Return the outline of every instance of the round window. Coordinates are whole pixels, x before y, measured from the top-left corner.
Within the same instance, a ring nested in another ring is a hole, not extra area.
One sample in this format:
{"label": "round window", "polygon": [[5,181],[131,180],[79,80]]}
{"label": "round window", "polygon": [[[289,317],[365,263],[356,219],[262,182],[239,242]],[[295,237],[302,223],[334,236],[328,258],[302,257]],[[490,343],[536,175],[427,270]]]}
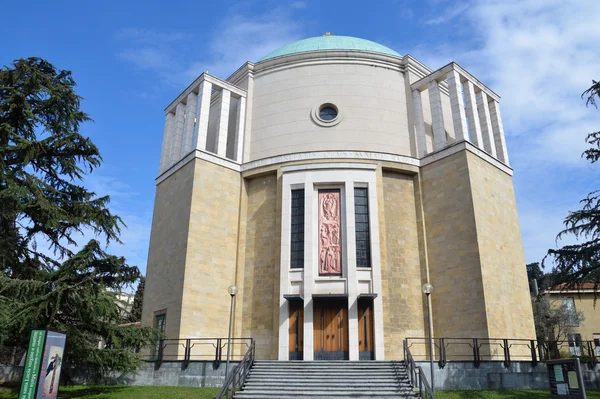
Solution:
{"label": "round window", "polygon": [[331,127],[336,125],[340,122],[342,118],[342,114],[336,105],[330,102],[321,103],[315,104],[311,110],[311,117],[314,122],[318,125],[324,127]]}
{"label": "round window", "polygon": [[337,117],[338,113],[336,109],[331,106],[327,105],[320,109],[319,114],[320,119],[324,120],[325,121],[331,121],[335,119]]}

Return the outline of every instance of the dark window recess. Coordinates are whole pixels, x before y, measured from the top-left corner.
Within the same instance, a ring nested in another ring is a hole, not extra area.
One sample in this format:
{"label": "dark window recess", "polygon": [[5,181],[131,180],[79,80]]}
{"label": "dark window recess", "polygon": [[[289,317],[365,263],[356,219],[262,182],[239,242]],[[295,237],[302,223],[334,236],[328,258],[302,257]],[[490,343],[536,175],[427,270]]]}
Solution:
{"label": "dark window recess", "polygon": [[369,220],[368,201],[368,188],[354,188],[355,212],[355,224],[356,246],[356,267],[371,267],[370,238]]}
{"label": "dark window recess", "polygon": [[304,189],[298,189],[296,190],[292,190],[291,219],[291,242],[290,265],[291,268],[303,268],[304,264]]}
{"label": "dark window recess", "polygon": [[327,121],[331,121],[337,118],[338,113],[336,109],[330,106],[327,106],[322,108],[319,112],[319,117],[323,120]]}

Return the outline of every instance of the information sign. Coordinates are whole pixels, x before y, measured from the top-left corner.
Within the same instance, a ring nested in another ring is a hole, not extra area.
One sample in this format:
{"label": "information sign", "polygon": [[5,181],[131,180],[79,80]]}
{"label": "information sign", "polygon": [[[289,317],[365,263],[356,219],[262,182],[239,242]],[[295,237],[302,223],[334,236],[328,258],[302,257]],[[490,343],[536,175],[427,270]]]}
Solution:
{"label": "information sign", "polygon": [[58,392],[61,371],[66,341],[66,334],[47,330],[32,330],[28,349],[25,364],[19,397],[19,399],[56,399]]}
{"label": "information sign", "polygon": [[61,371],[66,341],[66,334],[52,331],[47,331],[42,364],[38,386],[36,399],[57,399]]}
{"label": "information sign", "polygon": [[578,358],[567,359],[553,360],[546,362],[548,372],[551,395],[551,399],[587,399],[580,367],[580,363]]}
{"label": "information sign", "polygon": [[20,392],[19,399],[35,399],[36,388],[39,376],[39,372],[43,351],[46,332],[45,330],[31,330],[30,339],[23,374]]}

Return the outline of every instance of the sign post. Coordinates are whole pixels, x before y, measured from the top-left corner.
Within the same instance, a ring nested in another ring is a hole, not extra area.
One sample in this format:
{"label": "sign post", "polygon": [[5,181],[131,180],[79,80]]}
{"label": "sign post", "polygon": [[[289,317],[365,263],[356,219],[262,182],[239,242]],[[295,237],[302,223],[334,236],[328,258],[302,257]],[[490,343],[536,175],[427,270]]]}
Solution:
{"label": "sign post", "polygon": [[19,399],[53,399],[57,398],[60,379],[60,374],[62,366],[66,341],[66,334],[47,330],[32,330],[26,358]]}
{"label": "sign post", "polygon": [[580,366],[580,362],[578,358],[572,358],[568,359],[563,359],[547,361],[546,363],[548,371],[551,397],[553,399],[587,399],[582,375]]}
{"label": "sign post", "polygon": [[39,372],[43,351],[45,340],[46,330],[31,330],[29,345],[27,352],[19,397],[19,399],[35,399],[35,395],[39,376]]}

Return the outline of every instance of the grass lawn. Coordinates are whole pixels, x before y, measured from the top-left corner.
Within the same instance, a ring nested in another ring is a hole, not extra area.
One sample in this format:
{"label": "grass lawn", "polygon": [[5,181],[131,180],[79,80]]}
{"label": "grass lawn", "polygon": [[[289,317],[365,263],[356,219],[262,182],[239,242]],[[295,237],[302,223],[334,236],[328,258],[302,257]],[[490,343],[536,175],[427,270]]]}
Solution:
{"label": "grass lawn", "polygon": [[[549,399],[550,397],[549,390],[540,391],[536,390],[469,390],[465,391],[440,391],[435,393],[435,398],[438,399]],[[600,399],[600,391],[593,391],[591,392],[586,392],[588,399]]]}
{"label": "grass lawn", "polygon": [[[171,399],[213,399],[221,388],[156,387],[97,386],[64,386],[60,388],[58,399],[72,399],[76,398],[93,399],[162,399],[166,398]],[[5,388],[7,387],[0,387],[0,399],[18,399],[19,387]]]}

